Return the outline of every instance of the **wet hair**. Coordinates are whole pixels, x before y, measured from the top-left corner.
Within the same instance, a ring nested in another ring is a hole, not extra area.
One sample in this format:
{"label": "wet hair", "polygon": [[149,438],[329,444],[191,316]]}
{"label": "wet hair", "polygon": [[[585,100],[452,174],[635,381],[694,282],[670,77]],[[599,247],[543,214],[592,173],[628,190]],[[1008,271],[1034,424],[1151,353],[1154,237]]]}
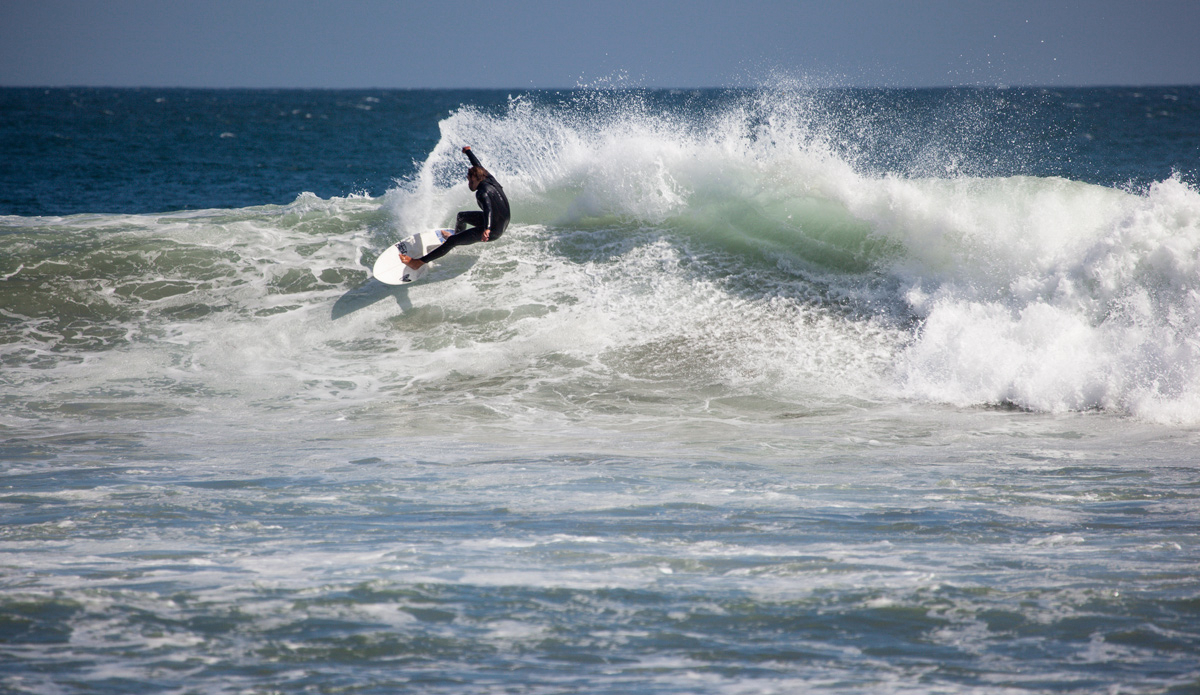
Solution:
{"label": "wet hair", "polygon": [[490,176],[490,174],[486,169],[481,166],[471,166],[468,170],[467,175],[469,180],[481,182]]}

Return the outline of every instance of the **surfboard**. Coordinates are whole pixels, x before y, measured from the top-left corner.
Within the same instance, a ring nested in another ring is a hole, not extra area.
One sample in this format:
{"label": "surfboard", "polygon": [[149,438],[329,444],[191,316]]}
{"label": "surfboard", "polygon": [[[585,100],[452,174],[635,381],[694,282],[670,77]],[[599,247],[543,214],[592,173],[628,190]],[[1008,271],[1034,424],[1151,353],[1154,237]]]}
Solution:
{"label": "surfboard", "polygon": [[425,264],[421,268],[414,270],[405,265],[399,256],[403,253],[413,258],[420,258],[439,246],[455,231],[451,229],[439,229],[420,233],[406,238],[384,251],[376,260],[373,266],[373,276],[381,282],[392,285],[408,284],[419,279],[428,271],[430,264]]}

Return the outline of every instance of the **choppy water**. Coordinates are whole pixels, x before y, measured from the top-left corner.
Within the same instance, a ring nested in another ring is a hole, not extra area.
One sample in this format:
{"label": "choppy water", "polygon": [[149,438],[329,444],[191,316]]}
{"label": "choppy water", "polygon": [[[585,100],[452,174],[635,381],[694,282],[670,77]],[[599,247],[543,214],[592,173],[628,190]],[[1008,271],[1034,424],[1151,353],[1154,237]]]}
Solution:
{"label": "choppy water", "polygon": [[[994,693],[1193,692],[1200,688],[1200,480],[1195,453],[1200,431],[1200,89],[1027,91],[814,91],[783,86],[740,92],[395,93],[3,90],[0,315],[0,685],[9,692],[333,692]],[[456,250],[414,286],[390,289],[368,278],[373,257],[406,231],[442,226],[475,203],[463,183],[462,144],[472,144],[513,200],[514,224],[500,242]]]}

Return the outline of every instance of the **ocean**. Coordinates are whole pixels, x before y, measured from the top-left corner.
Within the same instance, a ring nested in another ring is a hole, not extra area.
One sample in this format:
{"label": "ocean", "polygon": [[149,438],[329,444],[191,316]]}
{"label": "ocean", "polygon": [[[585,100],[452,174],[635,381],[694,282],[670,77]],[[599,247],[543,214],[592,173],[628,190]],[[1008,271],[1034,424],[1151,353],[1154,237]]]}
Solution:
{"label": "ocean", "polygon": [[[726,693],[1200,693],[1200,88],[818,89],[780,79],[764,88],[720,90],[380,91],[0,89],[0,692],[11,693]],[[407,234],[446,225],[476,204],[464,181],[467,144],[506,188],[514,220],[501,240],[456,249],[413,286],[387,287],[369,277],[374,257]]]}

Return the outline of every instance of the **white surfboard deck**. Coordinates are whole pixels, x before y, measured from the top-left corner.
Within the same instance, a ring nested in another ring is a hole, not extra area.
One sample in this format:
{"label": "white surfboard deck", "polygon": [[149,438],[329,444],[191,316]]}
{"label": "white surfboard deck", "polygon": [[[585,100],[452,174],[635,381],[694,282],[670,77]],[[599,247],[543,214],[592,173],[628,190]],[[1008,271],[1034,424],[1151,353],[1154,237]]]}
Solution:
{"label": "white surfboard deck", "polygon": [[428,271],[430,264],[425,264],[421,268],[414,270],[405,265],[400,258],[401,253],[414,258],[420,258],[439,246],[455,231],[451,229],[437,229],[408,237],[396,244],[392,245],[377,258],[373,267],[373,276],[381,282],[391,285],[399,285],[411,283],[419,279]]}

